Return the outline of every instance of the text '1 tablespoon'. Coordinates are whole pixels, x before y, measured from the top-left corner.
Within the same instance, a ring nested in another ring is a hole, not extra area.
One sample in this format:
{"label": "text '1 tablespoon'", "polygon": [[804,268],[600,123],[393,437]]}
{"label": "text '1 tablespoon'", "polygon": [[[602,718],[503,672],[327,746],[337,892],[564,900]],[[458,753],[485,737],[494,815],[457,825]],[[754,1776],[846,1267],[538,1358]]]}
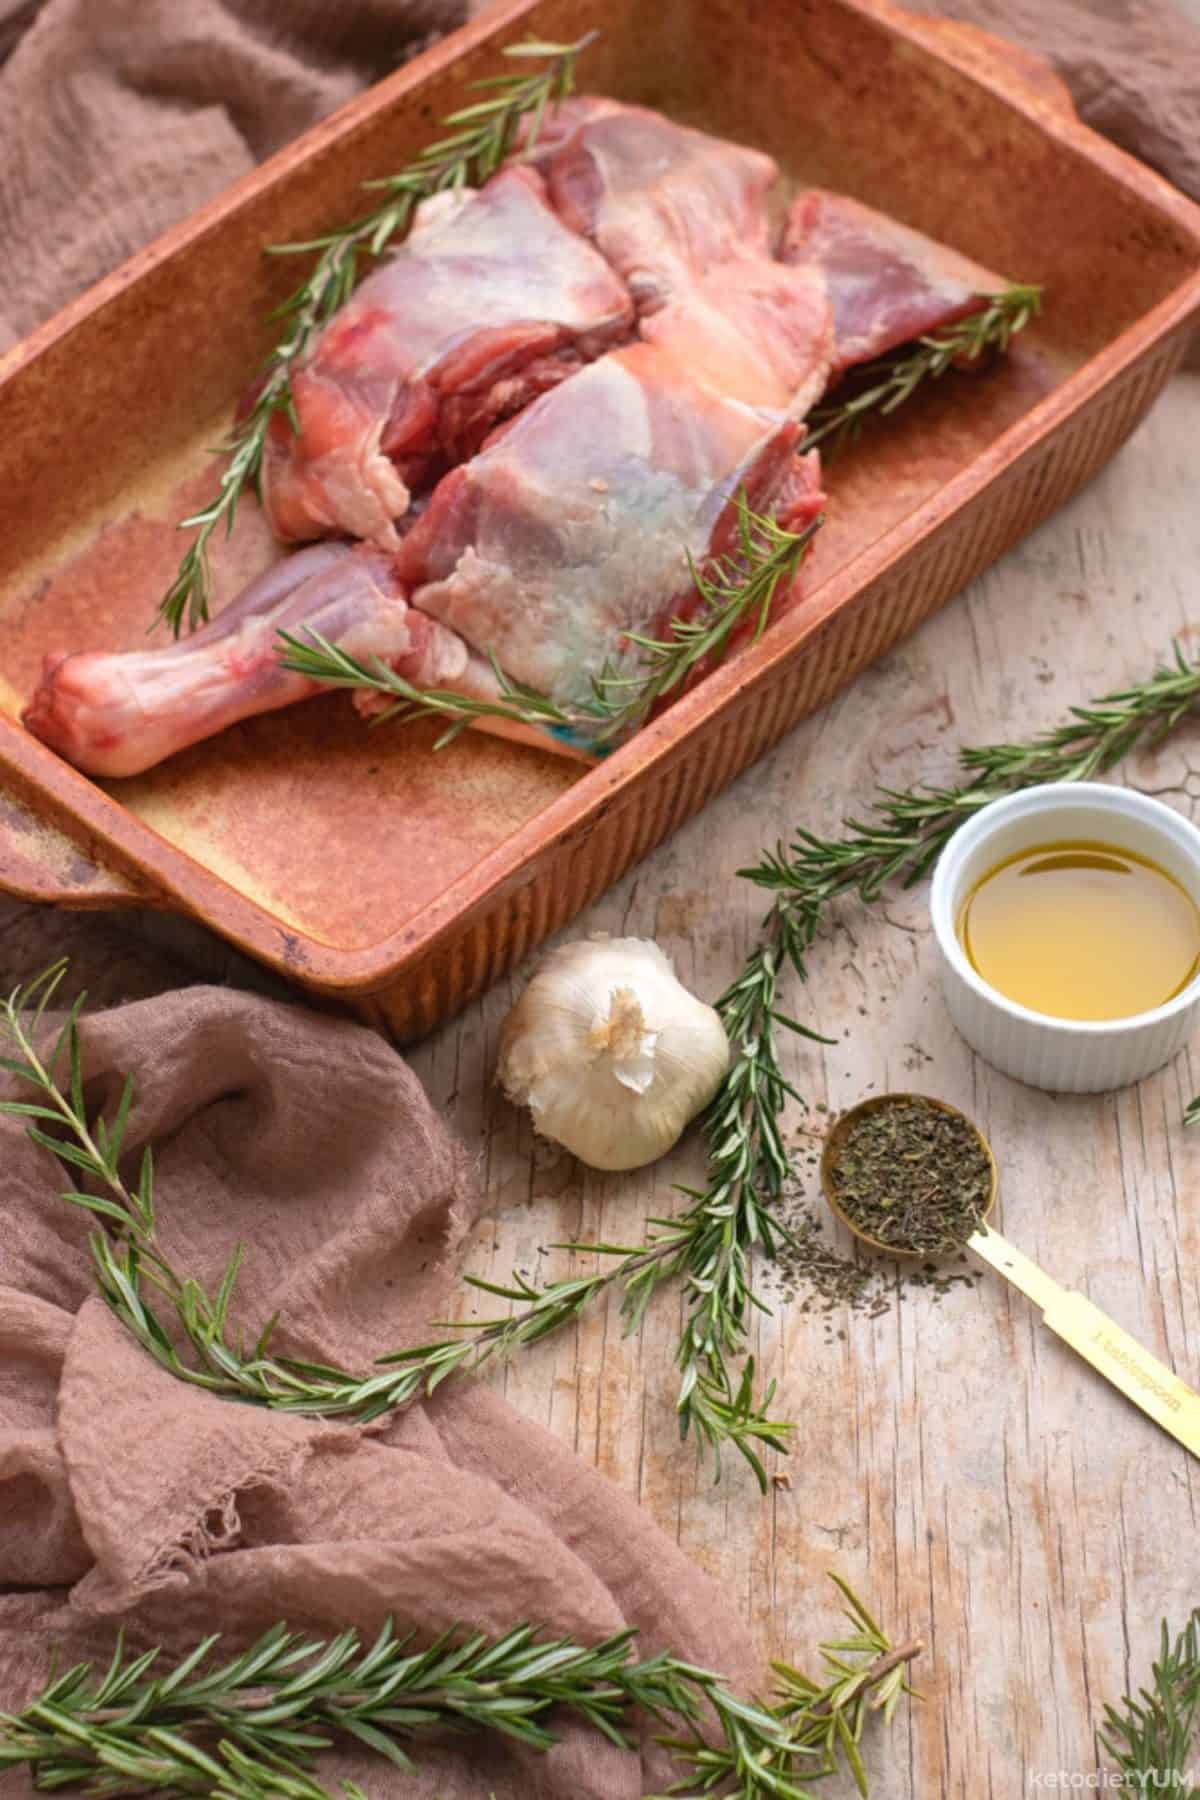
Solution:
{"label": "text '1 tablespoon'", "polygon": [[[997,1193],[998,1171],[988,1140],[964,1114],[940,1101],[919,1097],[923,1103],[966,1122],[979,1140],[991,1168],[991,1185],[981,1221],[962,1246],[976,1254],[1042,1309],[1043,1322],[1138,1407],[1195,1456],[1200,1457],[1200,1396],[1085,1296],[1061,1287],[1032,1260],[986,1223]],[[822,1188],[832,1210],[859,1240],[890,1256],[907,1254],[871,1235],[849,1217],[837,1199],[833,1175],[848,1132],[864,1115],[917,1096],[883,1095],[869,1099],[840,1116],[827,1138],[821,1161]]]}

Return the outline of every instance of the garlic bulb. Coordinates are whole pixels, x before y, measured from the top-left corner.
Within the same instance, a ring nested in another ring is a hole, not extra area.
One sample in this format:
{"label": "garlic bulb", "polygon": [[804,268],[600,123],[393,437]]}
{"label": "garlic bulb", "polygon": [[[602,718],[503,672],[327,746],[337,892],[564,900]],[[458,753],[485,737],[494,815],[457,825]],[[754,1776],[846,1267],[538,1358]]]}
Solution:
{"label": "garlic bulb", "polygon": [[504,1025],[497,1076],[511,1101],[529,1106],[536,1131],[560,1143],[592,1167],[611,1171],[635,1169],[659,1158],[674,1145],[691,1119],[712,1099],[729,1064],[729,1045],[719,1015],[680,984],[669,959],[653,941],[595,937],[558,947],[544,959]]}

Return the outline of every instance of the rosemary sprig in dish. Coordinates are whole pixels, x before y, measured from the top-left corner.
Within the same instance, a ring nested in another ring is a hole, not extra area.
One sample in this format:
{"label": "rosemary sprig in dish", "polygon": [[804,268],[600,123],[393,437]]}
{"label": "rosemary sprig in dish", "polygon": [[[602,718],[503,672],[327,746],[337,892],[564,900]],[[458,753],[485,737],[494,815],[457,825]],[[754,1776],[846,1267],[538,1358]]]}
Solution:
{"label": "rosemary sprig in dish", "polygon": [[375,658],[363,663],[311,630],[303,637],[281,632],[281,666],[325,685],[377,693],[394,701],[374,722],[436,717],[450,721],[435,746],[442,749],[472,723],[492,717],[558,733],[600,752],[636,732],[656,704],[677,692],[703,663],[722,659],[739,627],[746,626],[755,642],[768,624],[777,593],[795,577],[823,516],[798,533],[788,532],[771,519],[752,511],[743,492],[738,495],[738,546],[728,555],[707,559],[703,566],[688,558],[690,576],[698,596],[698,606],[688,617],[674,618],[664,639],[629,632],[624,642],[640,656],[640,667],[622,674],[609,662],[591,681],[591,692],[579,705],[563,705],[506,675],[492,656],[498,691],[493,699],[478,699],[448,690],[419,689]]}
{"label": "rosemary sprig in dish", "polygon": [[1041,307],[1042,289],[1033,285],[1014,285],[988,297],[988,306],[951,326],[944,327],[851,372],[854,392],[846,399],[819,406],[808,415],[803,450],[810,449],[832,437],[834,449],[852,440],[870,414],[888,415],[906,402],[921,385],[944,374],[948,368],[973,364],[989,350],[1006,351],[1013,335],[1022,330]]}
{"label": "rosemary sprig in dish", "polygon": [[793,581],[825,516],[820,515],[797,533],[787,531],[770,517],[753,511],[743,490],[737,496],[737,548],[728,554],[707,558],[702,566],[688,553],[689,573],[700,603],[689,617],[673,619],[664,640],[631,632],[625,641],[642,655],[640,667],[628,675],[606,670],[598,680],[597,704],[607,716],[599,736],[605,745],[621,740],[640,727],[657,703],[680,689],[703,663],[722,660],[739,628],[748,625],[751,641],[757,642],[769,623],[777,593]]}
{"label": "rosemary sprig in dish", "polygon": [[[847,1768],[864,1796],[869,1791],[859,1745],[869,1710],[890,1723],[902,1693],[912,1695],[907,1668],[924,1647],[918,1638],[894,1646],[844,1582],[832,1575],[843,1597],[850,1636],[820,1646],[827,1669],[821,1684],[784,1664],[774,1665],[781,1687],[774,1706],[735,1697],[716,1674],[664,1652],[636,1662],[631,1629],[588,1648],[567,1639],[543,1640],[525,1623],[496,1639],[451,1630],[420,1650],[387,1622],[368,1649],[351,1630],[329,1640],[307,1640],[278,1623],[245,1652],[222,1664],[212,1659],[219,1637],[210,1635],[171,1668],[159,1649],[129,1656],[120,1640],[103,1674],[82,1663],[52,1680],[19,1715],[0,1716],[0,1769],[26,1767],[40,1789],[70,1788],[95,1797],[159,1790],[237,1800],[285,1794],[291,1800],[332,1800],[313,1772],[319,1751],[351,1739],[407,1773],[415,1766],[404,1746],[444,1730],[492,1732],[540,1752],[558,1741],[547,1715],[570,1713],[623,1750],[634,1750],[628,1729],[641,1713],[675,1732],[662,1740],[689,1775],[672,1789],[734,1800],[812,1800],[802,1781]],[[358,1786],[344,1784],[350,1800],[366,1800]]]}
{"label": "rosemary sprig in dish", "polygon": [[435,193],[488,179],[511,152],[520,121],[528,119],[525,143],[534,144],[546,109],[573,92],[577,59],[596,34],[591,32],[573,44],[527,42],[505,47],[504,55],[526,62],[533,58],[547,66],[477,82],[474,88],[489,90],[487,96],[448,116],[445,125],[459,128],[432,145],[400,173],[368,185],[386,195],[375,209],[346,227],[305,242],[270,247],[273,255],[317,254],[312,272],[272,315],[288,322],[286,334],[267,360],[254,401],[223,448],[228,457],[216,498],[204,509],[181,522],[181,529],[199,528],[183,558],[177,576],[161,602],[159,614],[177,636],[186,620],[190,630],[207,620],[211,581],[208,546],[222,522],[228,532],[245,489],[258,488],[267,434],[274,416],[282,411],[295,426],[290,383],[292,371],[318,331],[349,297],[357,282],[359,256],[377,257],[407,232],[418,204]]}

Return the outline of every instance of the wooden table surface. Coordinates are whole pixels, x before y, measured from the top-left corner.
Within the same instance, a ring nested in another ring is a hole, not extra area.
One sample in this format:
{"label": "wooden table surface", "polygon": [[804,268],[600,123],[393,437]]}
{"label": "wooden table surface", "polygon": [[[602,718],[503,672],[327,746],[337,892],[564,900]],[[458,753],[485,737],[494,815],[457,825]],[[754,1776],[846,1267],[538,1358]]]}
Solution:
{"label": "wooden table surface", "polygon": [[[931,1646],[919,1672],[926,1700],[869,1753],[874,1800],[1020,1795],[1044,1772],[1097,1774],[1093,1727],[1102,1704],[1145,1674],[1162,1614],[1181,1622],[1200,1596],[1195,1553],[1200,1467],[1044,1329],[1031,1304],[991,1275],[940,1300],[920,1290],[877,1318],[806,1315],[794,1301],[760,1323],[753,1346],[763,1374],[778,1379],[777,1412],[800,1422],[787,1487],[765,1498],[735,1457],[717,1485],[674,1428],[676,1294],[662,1297],[632,1340],[623,1338],[616,1300],[492,1376],[516,1407],[542,1420],[629,1493],[725,1588],[773,1654],[803,1660],[834,1618],[822,1571],[836,1567],[897,1632],[924,1632]],[[1196,504],[1200,375],[1181,375],[1100,479],[626,878],[570,930],[656,937],[692,988],[711,998],[731,979],[752,942],[764,899],[734,873],[796,823],[830,833],[883,782],[898,786],[950,775],[958,745],[1024,736],[1084,700],[1147,674],[1175,637],[1200,650],[1200,508]],[[1200,1051],[1118,1096],[1054,1098],[1013,1083],[976,1059],[956,1035],[937,992],[924,888],[870,913],[849,902],[814,956],[811,985],[785,1004],[837,1040],[832,1048],[785,1042],[788,1075],[811,1103],[835,1110],[871,1091],[915,1087],[967,1108],[991,1138],[1003,1174],[997,1223],[1062,1282],[1083,1291],[1192,1383],[1200,1386],[1200,1132],[1183,1132],[1182,1105],[1200,1086]],[[492,1208],[466,1259],[470,1270],[503,1281],[514,1264],[540,1283],[576,1267],[554,1240],[641,1241],[646,1218],[673,1209],[672,1185],[702,1171],[694,1149],[631,1178],[591,1175],[533,1134],[491,1086],[499,1025],[523,981],[518,974],[412,1054],[413,1066],[477,1156]],[[1200,803],[1200,724],[1126,777],[1188,812]],[[826,1115],[793,1109],[787,1120],[800,1148]]]}
{"label": "wooden table surface", "polygon": [[[771,1653],[803,1662],[836,1620],[823,1570],[837,1568],[896,1633],[923,1632],[930,1646],[918,1672],[925,1701],[867,1747],[874,1800],[1015,1796],[1051,1783],[1099,1786],[1093,1728],[1103,1702],[1144,1678],[1162,1614],[1180,1622],[1200,1595],[1194,1562],[1200,1473],[1177,1447],[1044,1330],[1029,1303],[990,1276],[939,1301],[917,1291],[880,1317],[803,1314],[795,1301],[760,1321],[753,1346],[763,1375],[778,1379],[777,1413],[800,1421],[789,1480],[762,1499],[747,1469],[730,1460],[719,1485],[675,1431],[673,1353],[680,1319],[676,1294],[662,1296],[633,1339],[624,1339],[615,1301],[492,1375],[515,1406],[542,1420],[637,1500],[726,1590]],[[869,804],[874,786],[950,776],[959,745],[1024,736],[1084,700],[1147,674],[1175,637],[1199,651],[1200,509],[1195,504],[1200,375],[1181,375],[1100,479],[638,868],[571,929],[656,937],[696,992],[715,997],[752,945],[763,897],[734,873],[797,823],[826,833]],[[937,992],[923,889],[870,913],[848,903],[814,956],[812,983],[785,1003],[837,1040],[829,1049],[786,1041],[787,1072],[814,1110],[789,1112],[788,1129],[803,1154],[828,1115],[870,1091],[914,1086],[967,1108],[990,1136],[1003,1172],[998,1223],[1065,1285],[1080,1288],[1193,1383],[1200,1385],[1200,1134],[1182,1131],[1182,1105],[1200,1085],[1200,1052],[1115,1097],[1055,1099],[1012,1083],[975,1059],[953,1032]],[[545,1247],[564,1238],[640,1242],[648,1216],[672,1210],[672,1186],[702,1173],[695,1145],[634,1177],[593,1176],[533,1134],[491,1085],[499,1025],[523,979],[521,972],[411,1054],[435,1101],[475,1153],[491,1204],[464,1266],[499,1281],[515,1266],[540,1282],[568,1272],[570,1256]],[[1188,726],[1163,753],[1126,770],[1127,778],[1191,813],[1200,801],[1200,725]],[[245,978],[239,958],[178,920],[146,927],[217,974]],[[0,934],[15,948],[22,909],[0,900]]]}

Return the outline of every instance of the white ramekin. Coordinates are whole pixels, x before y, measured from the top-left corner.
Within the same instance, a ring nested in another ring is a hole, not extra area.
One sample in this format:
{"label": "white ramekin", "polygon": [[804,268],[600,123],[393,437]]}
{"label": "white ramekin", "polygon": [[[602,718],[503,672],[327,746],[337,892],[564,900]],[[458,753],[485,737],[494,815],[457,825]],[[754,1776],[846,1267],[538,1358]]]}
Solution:
{"label": "white ramekin", "polygon": [[1111,1021],[1068,1021],[1041,1015],[1005,997],[980,978],[967,959],[956,930],[960,910],[975,883],[999,863],[1026,850],[1065,840],[1094,840],[1147,856],[1174,877],[1200,906],[1200,830],[1167,805],[1128,789],[1095,783],[1062,783],[1024,790],[985,806],[953,836],[935,868],[931,896],[932,923],[940,955],[943,992],[953,1021],[970,1046],[999,1070],[1032,1086],[1059,1092],[1102,1092],[1127,1085],[1157,1070],[1181,1048],[1195,1025],[1200,1005],[1200,974],[1166,1005],[1130,1017]]}

